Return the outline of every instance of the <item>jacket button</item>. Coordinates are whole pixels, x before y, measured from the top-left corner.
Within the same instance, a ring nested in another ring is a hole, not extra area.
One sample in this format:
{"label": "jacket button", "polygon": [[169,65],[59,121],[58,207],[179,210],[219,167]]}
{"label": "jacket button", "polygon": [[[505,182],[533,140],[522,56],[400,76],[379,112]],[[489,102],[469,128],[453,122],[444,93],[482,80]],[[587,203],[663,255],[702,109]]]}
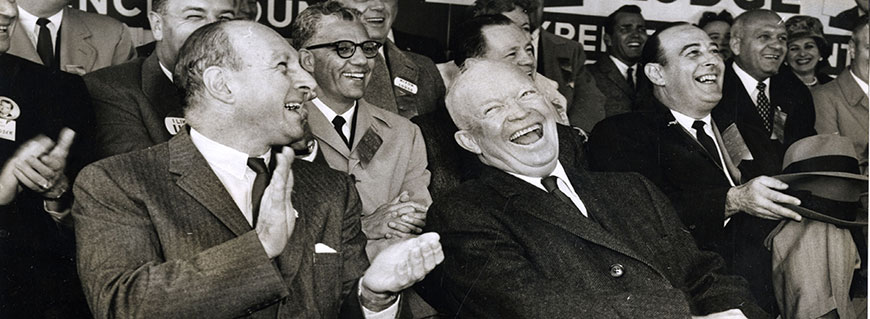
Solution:
{"label": "jacket button", "polygon": [[614,264],[610,266],[610,275],[615,278],[619,278],[623,276],[625,271],[624,266],[620,264]]}
{"label": "jacket button", "polygon": [[687,227],[691,230],[694,230],[698,227],[696,225],[692,224]]}

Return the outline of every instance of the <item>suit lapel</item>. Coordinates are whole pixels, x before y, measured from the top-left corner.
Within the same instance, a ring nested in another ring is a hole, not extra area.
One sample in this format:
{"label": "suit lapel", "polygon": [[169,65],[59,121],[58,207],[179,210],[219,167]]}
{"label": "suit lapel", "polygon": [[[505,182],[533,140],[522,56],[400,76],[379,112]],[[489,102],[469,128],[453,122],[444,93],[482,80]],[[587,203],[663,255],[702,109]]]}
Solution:
{"label": "suit lapel", "polygon": [[579,210],[569,204],[558,200],[550,194],[515,177],[491,167],[485,166],[482,173],[482,180],[509,200],[507,206],[520,213],[525,213],[543,221],[549,223],[585,240],[647,263],[642,258],[618,239],[609,233],[596,222],[602,217],[606,219],[608,214],[606,208],[599,204],[601,200],[598,194],[590,191],[592,187],[581,187],[587,180],[579,175],[571,173],[570,168],[565,168],[574,187],[587,209],[592,219],[583,216]]}
{"label": "suit lapel", "polygon": [[614,83],[623,93],[630,97],[634,96],[635,92],[629,86],[626,79],[612,60],[609,56],[604,56],[602,59],[603,66],[605,66],[606,71],[608,79]]}
{"label": "suit lapel", "polygon": [[43,65],[34,45],[27,35],[27,28],[21,23],[20,19],[17,19],[12,33],[10,47],[8,53],[31,61],[38,64]]}
{"label": "suit lapel", "polygon": [[868,108],[868,98],[861,89],[852,77],[850,69],[845,69],[835,80],[837,83],[845,98],[848,105],[858,107]]}
{"label": "suit lapel", "polygon": [[182,97],[176,86],[167,78],[160,67],[157,54],[153,54],[144,60],[142,67],[142,90],[159,116],[169,116],[183,118],[182,105]]}
{"label": "suit lapel", "polygon": [[181,130],[178,135],[169,141],[169,171],[174,175],[176,184],[193,198],[207,209],[236,235],[241,235],[251,230],[251,227],[221,182],[211,169],[207,162],[194,145],[187,130]]}
{"label": "suit lapel", "polygon": [[[367,85],[365,91],[364,98],[377,106],[394,113],[398,113],[398,108],[395,96],[392,87],[392,80],[389,69],[385,61],[386,56],[379,56],[375,58],[375,65],[371,73],[371,79]],[[385,42],[385,47],[384,52],[389,54],[387,47]]]}
{"label": "suit lapel", "polygon": [[[653,115],[658,127],[665,132],[664,136],[677,145],[681,145],[687,148],[687,151],[702,157],[706,161],[714,165],[720,170],[722,169],[719,159],[711,156],[706,150],[683,126],[676,122],[675,118],[668,108],[655,100],[656,113]],[[719,142],[720,148],[724,148],[724,144]]]}
{"label": "suit lapel", "polygon": [[86,70],[92,70],[96,60],[96,48],[89,42],[92,35],[76,9],[66,7],[64,10],[64,16],[61,29],[61,34],[60,39],[61,43],[60,58],[60,69],[66,69],[67,65],[81,66]]}
{"label": "suit lapel", "polygon": [[320,147],[322,148],[327,147],[331,148],[335,152],[341,155],[346,159],[350,156],[350,151],[347,146],[335,130],[334,126],[332,125],[331,120],[326,118],[323,114],[311,101],[303,103],[309,114],[308,119],[309,125],[314,136],[321,142]]}

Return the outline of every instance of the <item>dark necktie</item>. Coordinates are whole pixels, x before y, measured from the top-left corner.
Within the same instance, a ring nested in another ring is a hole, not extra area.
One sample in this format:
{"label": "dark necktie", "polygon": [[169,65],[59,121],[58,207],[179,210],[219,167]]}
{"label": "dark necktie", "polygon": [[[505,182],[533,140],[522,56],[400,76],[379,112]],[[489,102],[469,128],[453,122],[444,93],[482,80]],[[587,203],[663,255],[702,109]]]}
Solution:
{"label": "dark necktie", "polygon": [[349,150],[351,146],[349,141],[347,137],[343,132],[343,126],[345,125],[346,121],[342,116],[336,116],[332,121],[333,124],[336,131],[343,141],[348,147]]}
{"label": "dark necktie", "polygon": [[270,175],[269,170],[265,163],[264,159],[256,157],[251,157],[247,159],[247,164],[256,174],[253,185],[251,194],[252,204],[252,227],[256,227],[261,201],[264,194],[265,190],[269,183],[270,179]]}
{"label": "dark necktie", "polygon": [[44,18],[40,18],[36,21],[39,28],[37,46],[37,52],[41,59],[44,65],[48,67],[53,67],[54,58],[52,38],[51,33],[48,27],[50,20]]}
{"label": "dark necktie", "polygon": [[541,179],[541,182],[544,187],[550,194],[554,196],[558,199],[562,201],[579,210],[570,198],[558,188],[557,177],[552,175]]}
{"label": "dark necktie", "polygon": [[718,151],[716,146],[713,140],[710,136],[705,133],[704,127],[706,123],[699,120],[695,120],[692,126],[696,131],[696,137],[698,141],[712,158],[717,161],[719,160]]}
{"label": "dark necktie", "polygon": [[635,86],[633,73],[634,69],[631,67],[629,67],[626,72],[627,74],[626,76],[627,82],[629,86],[632,90],[635,90]]}
{"label": "dark necktie", "polygon": [[766,84],[763,82],[758,82],[757,89],[759,91],[757,95],[757,105],[758,111],[763,120],[764,125],[769,133],[771,129],[771,116],[770,112],[771,106],[768,98],[765,92]]}

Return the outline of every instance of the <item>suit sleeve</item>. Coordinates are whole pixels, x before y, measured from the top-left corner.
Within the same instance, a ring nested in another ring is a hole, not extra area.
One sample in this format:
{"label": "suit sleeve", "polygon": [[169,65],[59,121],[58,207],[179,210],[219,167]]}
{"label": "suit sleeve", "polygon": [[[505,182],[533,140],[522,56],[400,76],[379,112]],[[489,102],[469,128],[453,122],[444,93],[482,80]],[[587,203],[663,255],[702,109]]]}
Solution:
{"label": "suit sleeve", "polygon": [[149,318],[238,317],[277,301],[288,294],[281,275],[266,254],[254,231],[245,234],[182,259],[165,260],[160,242],[174,239],[160,237],[153,224],[159,222],[151,219],[142,202],[124,193],[125,189],[101,167],[93,164],[83,170],[74,188],[76,199],[73,209],[76,227],[77,261],[83,287],[91,309],[96,318]]}
{"label": "suit sleeve", "polygon": [[734,309],[739,309],[749,318],[769,318],[769,315],[756,305],[745,280],[738,276],[725,274],[723,258],[712,252],[699,250],[689,235],[682,228],[680,222],[666,197],[649,181],[644,178],[640,178],[634,183],[645,187],[649,197],[646,201],[653,204],[658,212],[662,227],[667,235],[665,239],[670,241],[671,256],[659,259],[667,263],[666,268],[677,278],[671,278],[672,284],[685,292],[690,301],[692,315],[704,315]]}
{"label": "suit sleeve", "polygon": [[[677,289],[659,290],[652,292],[637,291],[629,293],[614,292],[608,289],[593,290],[579,289],[575,284],[550,277],[536,267],[524,252],[524,248],[495,217],[500,213],[499,208],[485,207],[467,200],[456,200],[449,203],[440,202],[430,208],[430,228],[440,233],[445,260],[441,266],[445,276],[442,286],[452,298],[447,301],[448,307],[459,312],[461,317],[501,318],[562,318],[568,314],[580,318],[606,318],[633,317],[642,314],[650,318],[684,318],[689,316],[689,309],[677,306],[685,303],[683,292]],[[475,211],[474,218],[457,218],[457,214],[466,214]],[[675,306],[662,308],[663,304]]]}
{"label": "suit sleeve", "polygon": [[604,108],[606,97],[599,89],[593,76],[586,65],[581,65],[579,71],[575,72],[573,94],[573,98],[571,104],[568,109],[568,114],[571,125],[579,127],[586,131],[592,131],[596,123],[604,119],[605,115]]}
{"label": "suit sleeve", "polygon": [[154,144],[144,125],[142,115],[137,108],[139,107],[141,102],[123,90],[119,90],[110,83],[103,79],[89,74],[84,77],[93,105],[96,118],[95,136],[97,148],[97,156],[101,158],[146,148]]}
{"label": "suit sleeve", "polygon": [[637,172],[651,181],[665,193],[673,205],[680,219],[696,239],[697,243],[707,249],[712,249],[708,245],[720,240],[724,234],[725,206],[727,193],[730,187],[717,187],[693,185],[676,185],[662,169],[660,142],[656,139],[660,134],[654,132],[655,128],[648,127],[637,121],[620,121],[620,119],[629,119],[625,116],[620,116],[600,122],[592,134],[588,146],[592,170],[600,171]]}
{"label": "suit sleeve", "polygon": [[432,200],[428,188],[430,181],[430,173],[427,169],[428,164],[425,141],[419,128],[416,124],[410,124],[412,134],[410,156],[409,161],[402,186],[402,190],[405,190],[412,194],[412,199],[419,203],[427,206],[431,204]]}
{"label": "suit sleeve", "polygon": [[813,93],[813,99],[816,116],[814,127],[818,134],[830,134],[839,132],[839,128],[837,124],[837,115],[838,109],[835,102],[831,98],[830,94],[823,89],[817,88]]}

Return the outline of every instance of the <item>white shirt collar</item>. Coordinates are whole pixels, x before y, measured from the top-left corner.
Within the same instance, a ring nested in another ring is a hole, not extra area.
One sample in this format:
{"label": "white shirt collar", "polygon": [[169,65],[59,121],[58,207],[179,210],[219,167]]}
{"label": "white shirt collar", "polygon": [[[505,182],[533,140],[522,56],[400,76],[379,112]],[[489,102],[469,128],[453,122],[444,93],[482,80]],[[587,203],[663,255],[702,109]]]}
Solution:
{"label": "white shirt collar", "polygon": [[[759,81],[742,69],[736,62],[732,62],[732,66],[744,87],[747,92],[751,98],[754,104],[757,104],[757,85]],[[769,100],[770,94],[770,78],[768,77],[762,82],[766,84],[765,90],[765,94]]]}
{"label": "white shirt collar", "polygon": [[850,69],[850,74],[855,81],[863,92],[865,93],[865,96],[870,96],[870,93],[868,93],[868,83],[863,81],[857,76],[855,74],[852,69],[851,71]]}
{"label": "white shirt collar", "polygon": [[[512,172],[507,172],[510,174],[538,188],[542,190],[547,191],[541,183],[541,177],[533,177],[519,174]],[[565,180],[570,182],[565,171],[563,167],[558,160],[553,172],[549,174]]]}
{"label": "white shirt collar", "polygon": [[173,74],[168,68],[163,65],[163,63],[158,60],[158,63],[162,71],[167,77],[170,81],[174,83]]}
{"label": "white shirt collar", "polygon": [[[19,6],[18,7],[19,12],[18,17],[21,24],[27,32],[28,37],[32,42],[35,48],[37,44],[38,40],[39,27],[37,24],[38,17],[30,13]],[[57,36],[59,28],[62,22],[64,9],[59,11],[59,12],[47,18],[51,23],[47,24],[52,37],[52,42],[56,43]]]}
{"label": "white shirt collar", "polygon": [[[211,167],[228,173],[238,179],[243,179],[248,169],[247,162],[249,155],[210,139],[191,127],[190,132],[191,139],[193,143],[207,161]],[[271,150],[257,157],[263,158],[268,166],[271,156]]]}
{"label": "white shirt collar", "polygon": [[678,123],[689,132],[693,132],[696,131],[692,127],[696,120],[702,120],[705,124],[705,132],[707,132],[709,136],[712,136],[712,130],[710,125],[711,119],[711,115],[709,114],[704,117],[700,119],[696,119],[688,116],[672,109],[669,110],[673,115]]}
{"label": "white shirt collar", "polygon": [[[311,102],[315,105],[326,118],[330,123],[335,117],[339,115],[328,106],[324,102],[318,98],[314,98]],[[351,107],[339,116],[344,118],[346,123],[350,124],[352,119],[354,110],[357,106],[357,102],[355,101],[352,107]]]}
{"label": "white shirt collar", "polygon": [[618,69],[621,75],[625,78],[629,67],[632,67],[632,75],[634,80],[636,81],[637,75],[636,77],[637,71],[637,64],[632,65],[630,66],[624,63],[620,60],[612,55],[608,55],[608,56],[614,63]]}

